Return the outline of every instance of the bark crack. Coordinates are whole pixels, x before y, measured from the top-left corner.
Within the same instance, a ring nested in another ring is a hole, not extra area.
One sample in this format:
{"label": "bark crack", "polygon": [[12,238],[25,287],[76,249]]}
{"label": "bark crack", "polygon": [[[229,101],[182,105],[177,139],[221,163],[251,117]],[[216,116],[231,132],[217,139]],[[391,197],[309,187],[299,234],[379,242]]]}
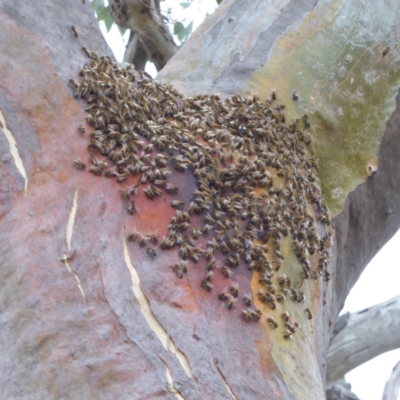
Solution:
{"label": "bark crack", "polygon": [[[73,254],[72,245],[72,241],[73,229],[76,215],[78,198],[78,190],[76,190],[75,193],[72,207],[69,216],[67,224],[66,232],[66,236],[67,254]],[[74,277],[77,283],[77,285],[85,301],[86,301],[86,296],[84,291],[79,277],[75,270],[72,269],[69,263],[69,257],[65,256],[62,260],[66,266],[68,270]]]}
{"label": "bark crack", "polygon": [[176,357],[189,378],[195,379],[194,375],[193,375],[187,358],[183,352],[177,348],[173,341],[167,333],[165,329],[157,319],[151,310],[150,303],[140,286],[140,279],[137,271],[132,262],[127,245],[125,234],[123,234],[123,245],[125,262],[130,273],[132,281],[132,291],[140,306],[141,312],[149,326],[160,341],[165,349]]}
{"label": "bark crack", "polygon": [[15,137],[7,126],[5,118],[1,109],[0,112],[0,127],[3,131],[8,142],[9,143],[11,156],[12,156],[16,167],[22,176],[25,182],[24,187],[25,195],[26,195],[28,183],[28,180],[25,168],[22,160],[19,154],[17,143]]}

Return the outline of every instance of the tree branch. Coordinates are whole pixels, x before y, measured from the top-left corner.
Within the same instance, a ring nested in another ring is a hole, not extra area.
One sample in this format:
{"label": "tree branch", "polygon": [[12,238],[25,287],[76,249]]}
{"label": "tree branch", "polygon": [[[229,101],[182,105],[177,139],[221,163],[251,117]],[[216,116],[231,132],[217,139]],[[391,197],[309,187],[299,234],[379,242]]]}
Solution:
{"label": "tree branch", "polygon": [[328,400],[360,400],[351,390],[351,385],[344,380],[346,379],[342,379],[329,388],[326,393],[327,399]]}
{"label": "tree branch", "polygon": [[393,369],[391,377],[390,377],[385,386],[382,400],[388,400],[397,399],[400,389],[400,360],[395,366]]}
{"label": "tree branch", "polygon": [[170,58],[176,53],[178,49],[168,29],[158,8],[156,0],[109,0],[111,13],[116,23],[122,27],[129,28],[138,35],[150,61],[154,63],[158,71],[163,68]]}
{"label": "tree branch", "polygon": [[135,33],[131,31],[129,41],[126,47],[124,58],[124,62],[130,63],[134,65],[137,70],[144,71],[148,58],[147,54],[140,40],[139,36]]}
{"label": "tree branch", "polygon": [[338,324],[342,326],[341,329],[334,329],[336,332],[332,338],[328,353],[327,376],[326,380],[328,385],[333,384],[340,379],[348,372],[367,361],[383,353],[400,347],[400,295],[388,301],[367,309],[348,315],[347,323],[343,328],[343,318],[338,320]]}

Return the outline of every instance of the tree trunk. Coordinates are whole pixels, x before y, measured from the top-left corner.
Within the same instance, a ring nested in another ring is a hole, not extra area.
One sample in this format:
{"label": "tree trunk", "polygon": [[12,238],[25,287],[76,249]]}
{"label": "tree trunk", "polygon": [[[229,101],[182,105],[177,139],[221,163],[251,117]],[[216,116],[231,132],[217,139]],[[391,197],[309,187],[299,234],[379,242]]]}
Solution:
{"label": "tree trunk", "polygon": [[[262,313],[259,323],[244,321],[240,297],[232,311],[218,299],[216,291],[204,291],[204,263],[190,265],[187,276],[179,280],[171,268],[181,262],[177,250],[158,251],[154,259],[147,239],[141,236],[149,251],[126,239],[133,228],[144,234],[166,235],[172,215],[171,197],[162,195],[150,201],[142,194],[137,197],[138,214],[129,215],[119,192],[127,183],[76,171],[71,162],[78,157],[86,162],[89,136],[95,130],[85,120],[87,106],[89,114],[94,107],[74,97],[73,80],[80,84],[79,69],[96,59],[80,73],[88,79],[101,61],[92,52],[109,57],[111,53],[102,37],[88,2],[68,0],[21,1],[1,0],[2,30],[0,37],[0,66],[2,73],[0,100],[2,140],[0,231],[1,276],[0,281],[2,398],[203,399],[324,399],[326,358],[331,329],[348,293],[369,260],[399,227],[400,211],[400,144],[398,48],[395,43],[400,6],[395,2],[376,2],[365,10],[360,2],[348,3],[304,1],[269,2],[243,0],[224,2],[162,70],[158,79],[181,89],[184,95],[162,86],[166,109],[180,103],[210,114],[208,97],[189,99],[183,96],[219,93],[221,99],[236,94],[255,94],[264,102],[275,89],[280,103],[285,103],[287,125],[307,112],[312,126],[313,145],[310,150],[319,163],[319,174],[326,201],[334,217],[335,239],[326,280],[304,280],[295,297],[290,291],[286,301],[290,323],[299,322],[294,335],[289,335],[280,317],[285,308],[279,303],[273,311],[260,301],[260,273],[248,270],[242,258],[235,271],[241,294],[249,293]],[[193,173],[174,171],[169,179],[178,186],[181,198],[189,205],[197,188]],[[301,268],[289,236],[282,240],[283,266],[273,281],[283,273],[300,275]],[[148,108],[147,116],[162,105],[153,94],[124,110],[129,114]],[[101,87],[95,106],[107,99],[107,90],[117,90],[103,84],[110,77],[104,71],[92,83]],[[157,123],[166,128],[194,115],[169,112]],[[136,74],[127,98],[142,87],[155,88],[145,76]],[[321,240],[331,228],[320,221],[316,224]],[[213,282],[221,290],[231,282],[218,276]],[[315,272],[319,261],[317,253],[307,260]],[[221,166],[215,165],[213,182],[217,187]],[[235,140],[247,135],[237,122]],[[198,132],[196,145],[212,143]],[[272,317],[279,323],[279,329],[273,330],[267,319]],[[132,79],[129,70],[119,84]],[[189,131],[202,129],[198,120]],[[91,115],[92,125],[103,125]],[[265,115],[281,112],[271,108]],[[379,147],[379,169],[375,172]],[[307,206],[314,219],[313,205]],[[251,110],[259,104],[254,98]],[[124,118],[117,129],[124,129]],[[240,158],[235,152],[232,163]],[[219,116],[212,114],[216,125]],[[270,171],[277,182],[276,171]]]}

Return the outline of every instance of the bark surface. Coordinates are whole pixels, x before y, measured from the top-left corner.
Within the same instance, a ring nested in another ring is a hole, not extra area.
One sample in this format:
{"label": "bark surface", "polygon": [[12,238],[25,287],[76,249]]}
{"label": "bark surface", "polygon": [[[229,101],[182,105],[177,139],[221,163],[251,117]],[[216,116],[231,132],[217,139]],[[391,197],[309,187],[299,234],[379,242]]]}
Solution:
{"label": "bark surface", "polygon": [[[344,212],[334,219],[337,236],[331,282],[318,284],[307,300],[314,312],[313,321],[304,321],[299,341],[274,341],[263,325],[250,325],[218,308],[220,304],[190,279],[176,284],[176,277],[166,267],[177,262],[176,255],[166,253],[153,261],[139,247],[128,248],[124,234],[134,227],[120,199],[118,183],[78,172],[71,167],[74,157],[87,158],[86,137],[94,130],[85,123],[84,104],[73,97],[68,80],[78,79],[78,71],[88,60],[81,50],[83,46],[102,55],[110,55],[88,3],[70,0],[41,2],[41,13],[35,1],[3,0],[0,4],[2,22],[0,70],[1,151],[3,162],[0,166],[1,187],[0,276],[1,343],[4,350],[0,362],[2,376],[1,397],[43,399],[63,398],[140,399],[321,399],[324,395],[325,358],[332,325],[348,292],[369,260],[399,226],[400,167],[397,162],[400,152],[398,104],[390,117],[380,151],[379,171],[349,196]],[[265,62],[274,41],[291,25],[297,25],[315,6],[315,1],[283,2],[278,10],[264,2],[227,1],[172,61],[159,78],[177,85],[187,94],[221,91],[221,96],[255,88],[249,80],[252,71]],[[149,233],[158,230],[170,217],[160,212],[164,206],[160,200],[153,209],[149,207],[137,223]],[[241,43],[232,32],[240,28],[252,34],[238,36],[254,39],[245,56],[235,54],[222,63],[223,54],[212,47],[212,43],[231,54],[229,45]],[[196,43],[201,34],[208,45],[206,58]],[[244,274],[239,278],[250,288],[251,276]],[[256,24],[268,14],[270,26]],[[82,123],[87,132],[82,137],[77,131]],[[218,73],[208,66],[221,63]],[[76,26],[78,37],[69,28]],[[248,18],[246,25],[238,18]],[[270,94],[270,83],[265,89]],[[194,75],[185,75],[190,69]]]}

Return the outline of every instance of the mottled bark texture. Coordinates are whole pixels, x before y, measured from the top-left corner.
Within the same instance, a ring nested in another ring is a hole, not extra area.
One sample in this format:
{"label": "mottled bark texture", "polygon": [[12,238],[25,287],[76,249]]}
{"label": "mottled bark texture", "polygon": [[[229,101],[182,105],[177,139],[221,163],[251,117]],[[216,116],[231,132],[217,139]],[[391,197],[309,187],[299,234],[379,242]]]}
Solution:
{"label": "mottled bark texture", "polygon": [[[172,56],[176,53],[178,48],[174,42],[167,25],[163,17],[160,12],[159,1],[155,0],[110,0],[109,3],[112,16],[118,25],[129,29],[133,32],[138,35],[141,45],[145,51],[149,60],[154,63],[158,71],[163,68]],[[132,53],[132,47],[128,50]],[[126,59],[125,61],[131,62]]]}
{"label": "mottled bark texture", "polygon": [[[87,137],[94,131],[85,121],[84,103],[74,98],[68,80],[79,80],[79,70],[88,60],[80,48],[85,47],[102,55],[110,55],[93,15],[89,2],[66,0],[44,0],[39,3],[32,0],[2,0],[0,4],[2,27],[0,38],[0,108],[1,112],[0,217],[0,288],[1,398],[65,399],[294,399],[321,400],[324,396],[326,357],[331,329],[346,296],[369,260],[398,228],[400,216],[400,176],[399,103],[394,106],[380,147],[378,172],[350,194],[343,212],[335,218],[336,237],[330,282],[313,283],[305,301],[313,311],[313,320],[306,320],[304,312],[295,338],[290,341],[277,336],[264,324],[247,323],[237,318],[242,308],[230,312],[198,284],[204,269],[194,266],[186,279],[178,280],[169,267],[180,261],[175,253],[165,251],[153,260],[138,246],[128,246],[124,235],[138,225],[145,233],[165,234],[160,227],[168,223],[161,200],[143,204],[140,214],[132,220],[117,191],[122,187],[116,181],[73,170],[72,161],[76,156],[87,161]],[[226,1],[167,65],[159,78],[180,87],[186,94],[220,92],[221,97],[239,92],[257,92],[263,101],[269,96],[276,81],[250,81],[251,73],[268,62],[273,43],[306,18],[316,24],[315,15],[309,16],[320,4],[314,0],[275,2],[238,0]],[[250,292],[258,283],[246,269],[237,279]],[[163,30],[159,32],[165,39],[167,52],[174,52],[171,42]],[[193,183],[189,181],[186,194],[189,203]],[[78,127],[82,124],[87,132],[81,136]],[[142,21],[153,11],[146,8]],[[163,54],[154,58],[162,65]],[[69,28],[75,25],[78,37]]]}

